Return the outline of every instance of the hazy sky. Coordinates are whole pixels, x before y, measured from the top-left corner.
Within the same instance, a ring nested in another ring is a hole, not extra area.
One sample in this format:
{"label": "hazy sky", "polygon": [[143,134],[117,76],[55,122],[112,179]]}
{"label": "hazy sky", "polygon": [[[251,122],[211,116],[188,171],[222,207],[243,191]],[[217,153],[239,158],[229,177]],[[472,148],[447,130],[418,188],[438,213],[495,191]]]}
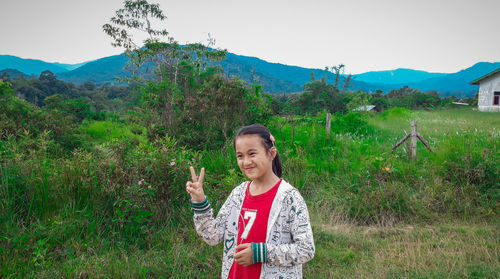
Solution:
{"label": "hazy sky", "polygon": [[[401,68],[410,68],[435,72],[455,72],[481,61],[500,62],[500,0],[331,0],[264,0],[178,0],[150,0],[151,4],[157,2],[168,17],[162,24],[179,43],[194,42],[205,42],[209,32],[216,40],[216,46],[237,54],[258,57],[267,61],[313,68],[322,68],[342,63],[346,65],[346,72],[355,74],[368,71]],[[123,0],[0,0],[0,53],[52,62],[77,63],[117,54],[123,50],[111,47],[111,39],[104,34],[101,27],[114,15],[114,11],[122,7]]]}

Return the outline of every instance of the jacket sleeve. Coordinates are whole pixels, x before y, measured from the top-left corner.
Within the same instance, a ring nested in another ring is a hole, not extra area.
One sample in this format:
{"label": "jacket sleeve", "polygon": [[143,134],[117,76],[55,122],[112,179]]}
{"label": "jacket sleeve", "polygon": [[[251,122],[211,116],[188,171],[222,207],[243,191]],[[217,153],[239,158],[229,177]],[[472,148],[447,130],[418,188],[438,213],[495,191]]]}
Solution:
{"label": "jacket sleeve", "polygon": [[[269,264],[281,266],[292,266],[305,263],[314,257],[315,249],[313,235],[308,212],[306,204],[299,192],[295,190],[287,197],[285,199],[283,207],[285,216],[289,219],[285,221],[290,223],[290,236],[286,235],[282,235],[281,237],[291,237],[289,243],[278,244],[266,243],[265,248],[266,253],[265,260]],[[281,242],[287,242],[286,240]]]}
{"label": "jacket sleeve", "polygon": [[234,190],[227,199],[217,214],[216,218],[213,217],[213,209],[210,205],[207,198],[203,202],[199,203],[194,203],[190,201],[192,209],[194,213],[193,220],[194,220],[195,228],[197,232],[202,238],[206,243],[212,246],[216,245],[223,240],[226,223],[227,216],[229,212],[229,208],[231,203],[234,196]]}

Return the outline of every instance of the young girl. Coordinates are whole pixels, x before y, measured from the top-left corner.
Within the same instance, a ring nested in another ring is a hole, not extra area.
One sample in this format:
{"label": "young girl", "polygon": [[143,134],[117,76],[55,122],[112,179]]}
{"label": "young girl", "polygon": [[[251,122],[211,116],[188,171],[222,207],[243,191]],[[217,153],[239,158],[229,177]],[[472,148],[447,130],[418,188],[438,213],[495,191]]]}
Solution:
{"label": "young girl", "polygon": [[212,209],[205,195],[202,187],[205,171],[202,167],[199,178],[192,167],[190,168],[192,180],[186,183],[186,189],[191,197],[190,203],[194,214],[194,222],[197,233],[210,245],[215,245],[223,240],[223,251],[222,278],[302,278],[302,264],[312,259],[315,251],[312,231],[307,208],[303,198],[295,188],[281,178],[282,169],[280,159],[275,146],[275,140],[268,130],[262,125],[254,124],[240,129],[234,141],[237,160],[239,168],[250,180],[242,183],[233,190],[214,219]]}

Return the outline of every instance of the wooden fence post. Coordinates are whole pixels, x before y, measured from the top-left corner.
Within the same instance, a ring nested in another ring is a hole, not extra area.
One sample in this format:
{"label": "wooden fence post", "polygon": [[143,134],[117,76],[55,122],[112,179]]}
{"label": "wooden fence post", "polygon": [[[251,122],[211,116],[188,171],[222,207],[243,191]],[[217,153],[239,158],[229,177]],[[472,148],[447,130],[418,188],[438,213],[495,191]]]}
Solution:
{"label": "wooden fence post", "polygon": [[330,134],[331,126],[331,117],[332,117],[331,113],[327,113],[326,120],[326,134],[328,135]]}
{"label": "wooden fence post", "polygon": [[417,128],[417,121],[413,121],[411,124],[411,130],[410,134],[407,134],[392,147],[392,151],[393,151],[399,146],[403,143],[409,138],[410,138],[410,158],[414,160],[417,156],[417,139],[420,140],[429,151],[433,152],[430,146],[426,140],[418,133]]}

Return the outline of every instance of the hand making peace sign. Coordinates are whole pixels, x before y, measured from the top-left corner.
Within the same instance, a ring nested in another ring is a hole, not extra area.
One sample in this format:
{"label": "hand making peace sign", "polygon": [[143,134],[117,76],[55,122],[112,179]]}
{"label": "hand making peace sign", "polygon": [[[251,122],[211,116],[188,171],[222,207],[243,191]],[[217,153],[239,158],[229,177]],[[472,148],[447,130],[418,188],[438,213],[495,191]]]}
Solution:
{"label": "hand making peace sign", "polygon": [[192,177],[192,181],[188,181],[186,184],[186,190],[191,196],[191,200],[194,202],[203,202],[205,199],[205,195],[203,189],[203,181],[205,172],[205,168],[201,168],[200,174],[198,178],[193,167],[190,167],[191,177]]}

